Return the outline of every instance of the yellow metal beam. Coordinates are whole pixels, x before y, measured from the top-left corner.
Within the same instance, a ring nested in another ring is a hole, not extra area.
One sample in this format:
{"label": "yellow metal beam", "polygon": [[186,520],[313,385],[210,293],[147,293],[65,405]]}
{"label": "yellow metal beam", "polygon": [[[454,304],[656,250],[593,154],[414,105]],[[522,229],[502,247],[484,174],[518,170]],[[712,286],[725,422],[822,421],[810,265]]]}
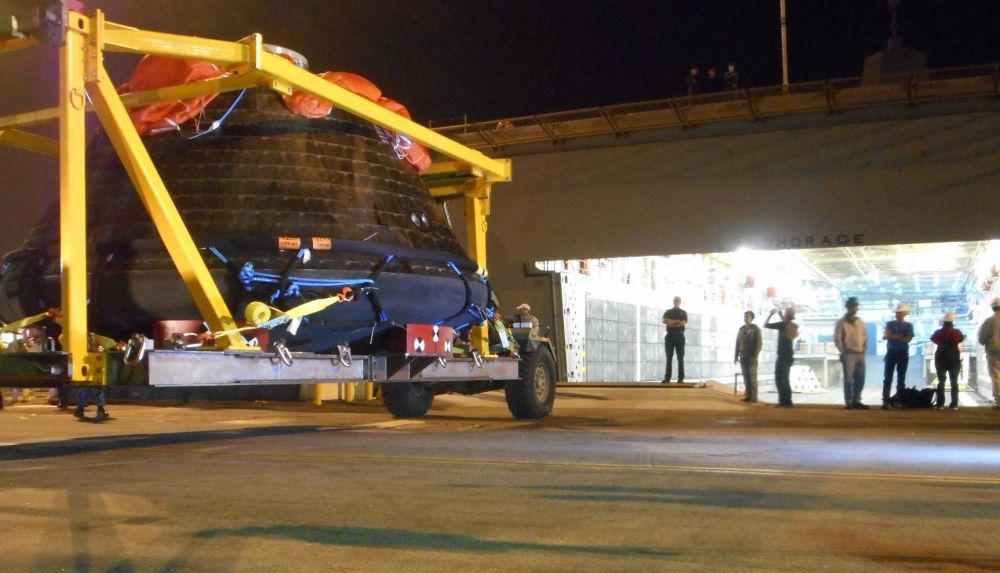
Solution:
{"label": "yellow metal beam", "polygon": [[60,154],[60,148],[59,141],[54,139],[23,131],[11,129],[4,130],[0,129],[0,144],[35,152],[57,156]]}
{"label": "yellow metal beam", "polygon": [[[166,188],[110,79],[102,67],[98,80],[88,85],[98,115],[153,221],[155,226],[202,315],[213,331],[234,331],[237,326]],[[220,345],[231,348],[247,348],[246,343],[237,332],[217,339]]]}
{"label": "yellow metal beam", "polygon": [[[270,80],[260,71],[249,71],[236,76],[204,81],[121,95],[121,98],[125,106],[130,109],[164,101],[192,98],[203,95],[259,86],[270,86]],[[60,116],[59,106],[45,109],[0,117],[0,130],[24,127],[59,120]],[[92,106],[88,104],[88,111],[92,111]]]}
{"label": "yellow metal beam", "polygon": [[41,123],[60,120],[60,110],[58,106],[46,109],[16,114],[0,117],[0,129],[4,129],[24,127]]}
{"label": "yellow metal beam", "polygon": [[[488,227],[488,217],[490,213],[490,206],[491,184],[481,180],[475,187],[465,194],[465,214],[467,226],[467,245],[470,258],[478,264],[481,269],[486,269],[486,243]],[[474,326],[471,333],[471,344],[483,355],[489,355],[488,327],[483,326]]]}
{"label": "yellow metal beam", "polygon": [[460,198],[465,196],[468,190],[470,185],[475,185],[475,181],[468,183],[453,185],[429,188],[429,191],[432,197],[439,202]]}
{"label": "yellow metal beam", "polygon": [[269,80],[258,70],[245,73],[238,73],[232,76],[206,80],[185,84],[126,94],[120,96],[123,103],[128,109],[165,101],[182,100],[211,94],[267,85]]}
{"label": "yellow metal beam", "polygon": [[229,65],[250,61],[251,50],[247,45],[239,43],[141,30],[109,23],[104,28],[104,42],[106,51],[158,55],[207,61],[220,64]]}
{"label": "yellow metal beam", "polygon": [[0,40],[0,53],[32,47],[39,44],[38,40],[32,37],[26,38],[13,38],[7,37],[7,38]]}
{"label": "yellow metal beam", "polygon": [[[421,177],[424,183],[435,197],[452,197],[466,193],[465,185],[471,183],[482,180],[493,182],[497,180],[484,173],[482,169],[455,161],[435,161],[428,169],[421,173]],[[507,164],[506,171],[510,174],[510,159],[497,159],[496,161]]]}
{"label": "yellow metal beam", "polygon": [[440,178],[449,178],[458,175],[473,178],[480,178],[485,176],[483,170],[457,161],[448,161],[440,160],[432,163],[430,167],[421,173],[421,176],[426,182]]}
{"label": "yellow metal beam", "polygon": [[60,53],[60,113],[59,117],[60,193],[60,263],[62,282],[63,348],[70,354],[72,380],[80,382],[89,380],[92,374],[87,363],[88,343],[86,234],[85,161],[86,138],[85,123],[87,97],[85,92],[84,71],[87,50],[85,34],[81,30],[68,29]]}

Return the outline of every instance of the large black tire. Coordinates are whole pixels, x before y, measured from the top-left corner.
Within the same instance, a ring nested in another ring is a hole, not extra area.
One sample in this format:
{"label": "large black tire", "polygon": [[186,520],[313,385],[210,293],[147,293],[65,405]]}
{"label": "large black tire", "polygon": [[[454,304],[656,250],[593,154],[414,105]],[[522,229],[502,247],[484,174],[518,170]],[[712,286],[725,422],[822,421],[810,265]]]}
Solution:
{"label": "large black tire", "polygon": [[384,406],[395,418],[414,418],[423,416],[430,410],[435,394],[434,389],[426,384],[409,382],[400,382],[381,384],[381,390]]}
{"label": "large black tire", "polygon": [[552,409],[556,392],[556,383],[555,364],[550,351],[543,346],[523,359],[519,365],[520,380],[507,382],[505,386],[505,396],[510,411],[516,419],[539,419],[548,416]]}

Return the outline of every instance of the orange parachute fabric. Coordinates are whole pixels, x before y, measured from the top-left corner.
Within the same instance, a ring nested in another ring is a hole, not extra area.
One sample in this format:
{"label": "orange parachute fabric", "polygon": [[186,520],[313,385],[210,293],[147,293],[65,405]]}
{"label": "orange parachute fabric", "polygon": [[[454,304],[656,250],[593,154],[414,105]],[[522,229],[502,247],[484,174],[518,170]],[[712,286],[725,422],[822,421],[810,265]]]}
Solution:
{"label": "orange parachute fabric", "polygon": [[[425,171],[431,164],[431,157],[425,146],[419,143],[406,138],[407,147],[404,151],[406,160],[410,163],[420,172]],[[390,98],[381,97],[376,101],[380,106],[401,116],[411,120],[411,116],[407,108],[402,104]],[[400,136],[396,135],[394,139],[398,142]],[[397,153],[401,149],[397,147]]]}
{"label": "orange parachute fabric", "polygon": [[389,98],[381,97],[376,102],[382,107],[408,119],[412,118],[407,108],[402,104]]}
{"label": "orange parachute fabric", "polygon": [[[227,75],[229,70],[207,62],[154,55],[147,55],[139,63],[128,82],[117,89],[119,93],[124,94],[189,83],[201,80],[218,78]],[[181,124],[195,117],[218,95],[209,94],[189,99],[161,102],[130,110],[130,116],[140,135],[175,129]]]}
{"label": "orange parachute fabric", "polygon": [[[390,98],[384,97],[380,89],[368,79],[350,72],[328,72],[318,74],[324,79],[375,103],[407,119],[411,119],[411,115],[404,105]],[[399,156],[404,157],[421,173],[431,165],[431,155],[423,145],[404,136],[383,130]],[[287,108],[298,115],[312,119],[323,118],[333,110],[331,105],[305,92],[296,91],[290,95],[282,96]]]}
{"label": "orange parachute fabric", "polygon": [[329,81],[342,87],[373,102],[377,102],[382,94],[381,90],[374,84],[370,81],[362,76],[348,72],[325,72],[320,75]]}

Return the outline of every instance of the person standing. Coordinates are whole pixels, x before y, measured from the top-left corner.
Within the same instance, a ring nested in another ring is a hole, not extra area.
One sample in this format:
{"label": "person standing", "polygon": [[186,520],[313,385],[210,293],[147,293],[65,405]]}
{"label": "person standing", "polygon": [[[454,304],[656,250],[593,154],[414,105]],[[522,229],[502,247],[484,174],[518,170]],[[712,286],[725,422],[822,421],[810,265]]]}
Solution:
{"label": "person standing", "polygon": [[762,330],[752,322],[756,315],[751,311],[745,311],[744,316],[744,325],[740,327],[737,335],[734,360],[739,362],[746,389],[746,395],[743,400],[749,403],[756,403],[758,394],[757,389],[757,380],[758,358],[762,348]]}
{"label": "person standing", "polygon": [[532,309],[528,303],[522,303],[516,307],[517,313],[513,319],[513,323],[526,324],[531,323],[530,328],[536,328],[540,325],[538,318],[532,314]]}
{"label": "person standing", "polygon": [[713,93],[722,91],[723,87],[723,80],[714,67],[713,67],[708,69],[704,84],[704,91],[707,93]]}
{"label": "person standing", "polygon": [[[793,407],[790,380],[790,370],[794,360],[794,353],[793,342],[798,335],[798,325],[794,322],[795,310],[792,306],[781,312],[776,309],[772,309],[765,322],[765,328],[778,330],[777,360],[775,366],[775,383],[777,388],[779,400],[778,407]],[[781,320],[780,322],[771,323],[771,319],[776,312]]]}
{"label": "person standing", "polygon": [[942,328],[935,331],[931,337],[931,341],[937,345],[935,352],[935,366],[938,379],[936,398],[936,409],[944,409],[944,387],[946,375],[951,381],[951,400],[949,409],[958,409],[958,378],[961,367],[960,345],[964,340],[964,334],[953,326],[957,315],[953,310],[944,314]]}
{"label": "person standing", "polygon": [[700,76],[698,67],[692,67],[689,72],[689,74],[686,79],[687,93],[688,96],[697,95],[701,93]]}
{"label": "person standing", "polygon": [[666,362],[666,371],[662,383],[669,383],[672,375],[672,367],[673,357],[676,351],[678,366],[678,383],[683,383],[685,374],[684,369],[685,330],[688,317],[686,312],[680,308],[681,297],[675,296],[673,300],[673,306],[664,313],[662,321],[666,326],[665,344]]}
{"label": "person standing", "polygon": [[84,386],[79,389],[77,397],[77,405],[73,415],[81,419],[85,417],[85,407],[89,404],[92,393],[97,408],[95,420],[100,421],[108,420],[110,416],[105,407],[105,390],[104,386],[90,387]]}
{"label": "person standing", "polygon": [[909,357],[909,344],[915,334],[911,323],[906,322],[905,318],[909,311],[908,305],[901,303],[895,309],[896,320],[887,323],[884,330],[884,338],[887,342],[884,371],[882,409],[887,410],[893,405],[890,396],[894,369],[896,373],[896,396],[902,397],[905,386],[905,378],[907,370]]}
{"label": "person standing", "polygon": [[739,74],[734,63],[730,63],[723,77],[726,89],[730,91],[735,91],[739,89]]}
{"label": "person standing", "polygon": [[869,407],[861,402],[865,381],[865,356],[867,341],[867,335],[864,323],[857,315],[859,304],[858,298],[851,296],[845,302],[846,313],[836,322],[834,334],[834,342],[839,352],[844,375],[844,396],[846,409],[869,409]]}
{"label": "person standing", "polygon": [[987,363],[992,383],[993,399],[993,409],[1000,409],[1000,297],[992,299],[991,306],[994,313],[983,322],[978,332],[978,340],[985,348]]}

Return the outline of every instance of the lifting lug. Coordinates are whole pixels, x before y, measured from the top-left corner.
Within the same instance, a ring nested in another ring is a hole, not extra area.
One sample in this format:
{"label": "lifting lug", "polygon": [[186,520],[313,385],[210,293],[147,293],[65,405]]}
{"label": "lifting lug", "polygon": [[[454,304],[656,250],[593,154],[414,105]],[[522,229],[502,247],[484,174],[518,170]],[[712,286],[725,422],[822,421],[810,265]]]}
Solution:
{"label": "lifting lug", "polygon": [[123,361],[124,365],[133,365],[139,363],[145,358],[146,350],[146,342],[147,340],[145,336],[137,333],[132,335],[124,350]]}
{"label": "lifting lug", "polygon": [[350,346],[346,344],[342,344],[337,346],[338,360],[340,365],[344,367],[350,367],[352,364],[352,358]]}
{"label": "lifting lug", "polygon": [[290,351],[284,343],[285,342],[274,342],[273,348],[277,356],[281,363],[288,367],[291,367],[293,363],[293,359]]}

